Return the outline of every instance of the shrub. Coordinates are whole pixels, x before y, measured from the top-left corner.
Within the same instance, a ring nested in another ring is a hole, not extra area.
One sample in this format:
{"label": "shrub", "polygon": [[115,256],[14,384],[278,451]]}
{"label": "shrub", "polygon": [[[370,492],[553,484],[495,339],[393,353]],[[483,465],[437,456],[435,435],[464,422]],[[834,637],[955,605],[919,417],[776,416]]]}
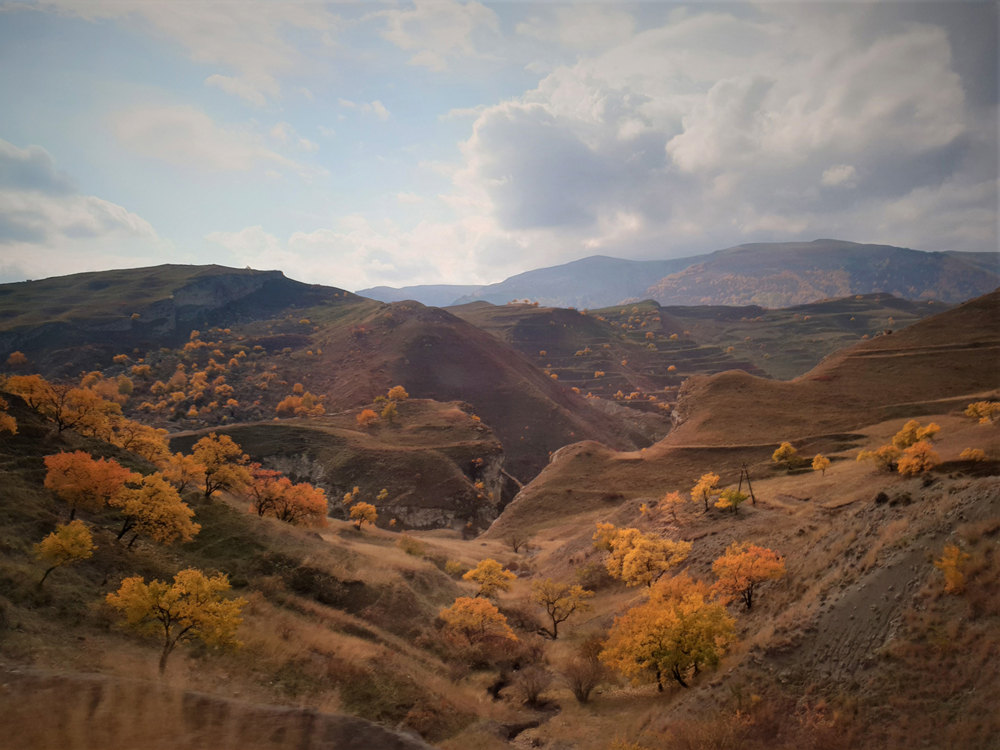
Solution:
{"label": "shrub", "polygon": [[538,705],[540,695],[550,686],[554,678],[550,671],[539,665],[532,665],[518,671],[513,678],[511,690],[516,695],[526,704],[533,707]]}
{"label": "shrub", "polygon": [[406,554],[418,557],[424,556],[426,552],[426,545],[418,540],[409,535],[404,533],[400,537],[396,542],[396,546],[403,550]]}

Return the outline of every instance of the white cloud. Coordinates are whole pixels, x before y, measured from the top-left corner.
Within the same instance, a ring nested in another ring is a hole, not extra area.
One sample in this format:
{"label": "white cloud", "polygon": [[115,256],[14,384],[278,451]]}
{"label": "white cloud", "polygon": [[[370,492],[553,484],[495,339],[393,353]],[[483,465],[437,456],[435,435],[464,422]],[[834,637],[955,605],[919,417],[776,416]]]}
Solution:
{"label": "white cloud", "polygon": [[390,113],[379,100],[375,100],[370,103],[362,102],[360,103],[340,98],[337,103],[342,107],[362,112],[368,114],[374,114],[379,120],[386,120],[390,117]]}
{"label": "white cloud", "polygon": [[315,151],[319,150],[319,145],[303,137],[287,122],[279,122],[269,131],[272,138],[284,145],[294,145],[305,151]]}
{"label": "white cloud", "polygon": [[479,47],[496,40],[499,35],[499,19],[492,10],[473,0],[463,4],[454,0],[416,0],[411,8],[386,10],[373,14],[386,18],[386,27],[382,33],[383,37],[400,48],[414,53],[408,63],[438,71],[448,69],[449,59],[474,58],[484,56]]}
{"label": "white cloud", "polygon": [[312,32],[310,39],[322,46],[332,46],[332,35],[340,25],[340,19],[319,2],[248,2],[240,3],[204,1],[191,3],[168,0],[41,0],[41,6],[95,21],[109,19],[144,29],[148,28],[186,48],[191,59],[195,62],[218,66],[236,72],[237,76],[212,75],[205,82],[259,106],[266,97],[274,98],[280,95],[279,75],[289,72],[302,63],[306,39],[298,32],[294,42],[285,36],[288,30]]}
{"label": "white cloud", "polygon": [[317,128],[322,136],[329,138],[335,137],[335,130],[321,125]]}
{"label": "white cloud", "polygon": [[831,167],[824,171],[821,178],[821,184],[828,186],[839,186],[847,188],[852,188],[856,186],[856,169],[851,165],[842,164]]}
{"label": "white cloud", "polygon": [[[313,176],[327,174],[326,170],[294,161],[266,147],[260,134],[247,127],[224,127],[217,124],[207,115],[191,107],[179,106],[134,110],[118,113],[112,117],[112,126],[120,142],[134,152],[169,163],[200,169],[212,169],[222,171],[248,171],[262,164],[287,169],[301,176]],[[284,128],[279,123],[278,132],[284,134]]]}
{"label": "white cloud", "polygon": [[517,33],[546,42],[555,42],[572,50],[592,50],[601,49],[623,42],[632,36],[635,28],[635,20],[629,13],[621,9],[605,5],[588,4],[556,7],[548,17],[534,16],[516,26]]}
{"label": "white cloud", "polygon": [[423,202],[423,198],[417,194],[412,192],[399,192],[395,194],[398,202],[405,205],[408,204],[417,204]]}

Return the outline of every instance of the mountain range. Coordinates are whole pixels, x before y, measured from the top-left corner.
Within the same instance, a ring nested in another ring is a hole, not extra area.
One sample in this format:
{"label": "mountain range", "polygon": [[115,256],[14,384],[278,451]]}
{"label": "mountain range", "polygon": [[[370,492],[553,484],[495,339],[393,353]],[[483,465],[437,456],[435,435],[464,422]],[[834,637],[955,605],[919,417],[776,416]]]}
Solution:
{"label": "mountain range", "polygon": [[667,260],[635,261],[596,255],[561,265],[521,273],[495,284],[482,286],[440,285],[395,288],[381,287],[359,290],[357,294],[386,302],[409,299],[436,306],[484,301],[497,304],[526,298],[546,306],[596,308],[649,299],[665,305],[754,305],[776,308],[859,294],[888,293],[908,299],[931,299],[954,304],[987,293],[1000,285],[1000,253],[927,252],[885,245],[863,244],[831,239],[820,239],[809,242],[745,244],[704,255]]}

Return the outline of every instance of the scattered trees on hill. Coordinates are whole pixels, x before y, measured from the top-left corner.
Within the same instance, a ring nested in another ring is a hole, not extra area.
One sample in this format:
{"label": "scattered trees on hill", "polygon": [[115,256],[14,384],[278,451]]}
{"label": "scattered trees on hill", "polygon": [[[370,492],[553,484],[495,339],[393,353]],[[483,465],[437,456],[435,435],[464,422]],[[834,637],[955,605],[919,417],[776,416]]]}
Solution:
{"label": "scattered trees on hill", "polygon": [[49,574],[57,568],[75,562],[90,558],[95,548],[90,531],[80,520],[74,520],[67,524],[57,526],[55,531],[46,536],[43,540],[34,546],[34,556],[48,566],[37,586],[41,588]]}
{"label": "scattered trees on hill", "polygon": [[654,536],[642,534],[638,529],[630,528],[620,529],[609,523],[598,523],[593,538],[595,547],[609,553],[606,563],[609,574],[623,581],[629,586],[645,585],[650,586],[668,570],[686,560],[692,546],[690,542],[673,541]]}
{"label": "scattered trees on hill", "polygon": [[898,472],[905,476],[913,476],[928,471],[935,466],[941,463],[940,456],[933,448],[929,442],[921,441],[913,444],[906,448],[898,462]]}
{"label": "scattered trees on hill", "polygon": [[90,434],[100,428],[104,420],[111,414],[121,415],[120,405],[107,400],[90,388],[76,387],[69,384],[52,384],[38,375],[26,375],[8,377],[5,387],[8,391],[23,398],[30,407],[47,419],[55,423],[60,433],[69,428],[75,428],[86,434]]}
{"label": "scattered trees on hill", "polygon": [[726,602],[738,597],[743,601],[747,610],[751,610],[755,595],[762,584],[769,580],[777,580],[786,573],[784,561],[775,551],[745,542],[734,542],[727,549],[725,554],[713,563],[713,572],[719,578],[713,589]]}
{"label": "scattered trees on hill", "polygon": [[717,474],[710,472],[701,476],[696,484],[691,491],[691,498],[693,502],[703,501],[705,512],[708,512],[708,503],[711,498],[719,493],[718,484],[721,478]]}
{"label": "scattered trees on hill", "polygon": [[982,401],[969,404],[964,415],[978,419],[980,424],[986,424],[990,423],[1000,416],[1000,402]]}
{"label": "scattered trees on hill", "polygon": [[249,459],[228,435],[218,435],[214,431],[194,444],[192,454],[194,458],[204,469],[204,496],[210,499],[214,493],[221,491],[240,491],[249,484],[252,478],[247,463]]}
{"label": "scattered trees on hill", "polygon": [[146,584],[141,576],[125,578],[117,592],[106,595],[106,602],[120,614],[125,626],[141,633],[161,637],[163,644],[159,665],[159,673],[164,675],[168,657],[179,643],[197,640],[211,647],[234,648],[241,645],[234,635],[242,621],[240,614],[247,601],[242,598],[227,600],[224,596],[231,588],[225,573],[209,577],[198,570],[190,568],[175,574],[172,585],[158,579]]}
{"label": "scattered trees on hill", "polygon": [[308,391],[300,395],[296,394],[287,396],[276,406],[275,411],[279,417],[318,417],[325,414],[325,408],[321,402],[321,398],[315,396]]}
{"label": "scattered trees on hill", "polygon": [[576,613],[589,611],[591,607],[587,600],[595,596],[594,592],[586,590],[582,586],[559,583],[548,578],[543,581],[536,581],[532,583],[532,589],[531,600],[543,608],[551,623],[551,628],[544,627],[539,631],[553,640],[558,639],[558,626]]}
{"label": "scattered trees on hill", "polygon": [[512,581],[516,580],[516,574],[504,568],[498,561],[489,558],[481,561],[476,567],[463,575],[463,579],[479,584],[479,588],[475,597],[489,599],[495,597],[500,590],[506,592],[511,589]]}
{"label": "scattered trees on hill", "polygon": [[129,530],[135,533],[129,544],[129,549],[140,534],[160,544],[171,544],[177,541],[189,542],[200,531],[201,525],[191,522],[194,512],[182,500],[176,489],[158,472],[143,478],[137,487],[125,486],[109,499],[109,505],[120,509],[124,518],[122,527],[117,537],[120,541]]}
{"label": "scattered trees on hill", "polygon": [[74,519],[77,509],[97,511],[123,488],[126,482],[139,482],[142,478],[110,459],[94,459],[90,454],[83,451],[57,453],[44,458],[47,470],[44,486],[66,502],[71,509],[70,521]]}
{"label": "scattered trees on hill", "polygon": [[631,609],[616,619],[600,657],[606,665],[637,682],[652,677],[662,692],[665,681],[672,678],[683,687],[687,687],[690,673],[696,674],[703,668],[717,665],[728,644],[734,639],[734,622],[723,605],[710,600],[708,587],[704,583],[692,580],[685,572],[670,579],[665,579],[652,588],[647,602]]}
{"label": "scattered trees on hill", "polygon": [[458,597],[452,606],[442,610],[438,616],[444,621],[446,634],[454,641],[475,645],[489,638],[496,638],[513,641],[518,640],[503,614],[489,600],[482,598]]}
{"label": "scattered trees on hill", "polygon": [[825,476],[825,470],[828,469],[831,463],[829,459],[824,456],[817,454],[813,459],[811,467],[812,466],[813,471],[820,471],[822,476]]}

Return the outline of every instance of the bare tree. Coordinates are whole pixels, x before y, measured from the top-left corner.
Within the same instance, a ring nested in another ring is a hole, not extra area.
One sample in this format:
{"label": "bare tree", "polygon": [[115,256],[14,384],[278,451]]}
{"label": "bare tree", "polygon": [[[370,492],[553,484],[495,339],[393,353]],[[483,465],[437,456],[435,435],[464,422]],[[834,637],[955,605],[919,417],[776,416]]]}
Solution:
{"label": "bare tree", "polygon": [[520,552],[522,548],[527,552],[529,538],[527,535],[517,531],[511,531],[503,537],[503,540],[508,547],[516,554]]}

